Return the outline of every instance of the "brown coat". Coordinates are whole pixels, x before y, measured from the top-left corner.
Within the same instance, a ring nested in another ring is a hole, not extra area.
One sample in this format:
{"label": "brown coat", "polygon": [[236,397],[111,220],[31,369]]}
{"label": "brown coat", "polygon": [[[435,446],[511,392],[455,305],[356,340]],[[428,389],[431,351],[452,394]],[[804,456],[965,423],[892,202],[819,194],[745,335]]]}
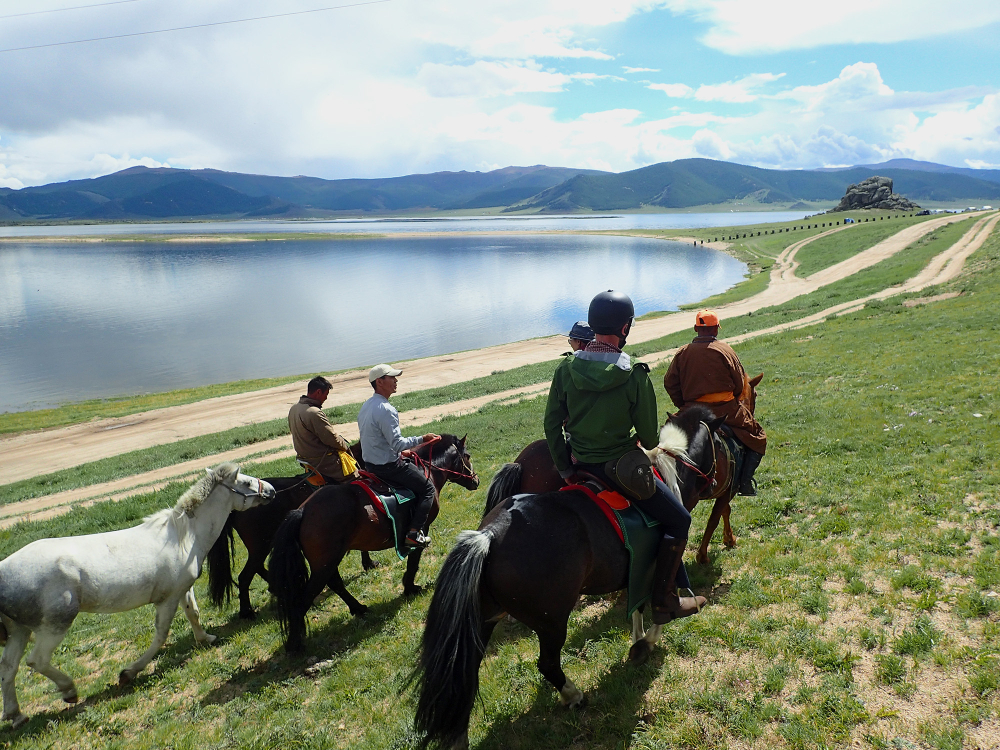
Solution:
{"label": "brown coat", "polygon": [[288,415],[288,421],[294,449],[298,458],[307,462],[325,476],[338,481],[345,479],[338,453],[342,451],[350,452],[350,444],[333,429],[319,402],[303,395],[291,408]]}
{"label": "brown coat", "polygon": [[673,359],[664,378],[664,386],[673,403],[679,408],[695,403],[707,405],[732,428],[737,438],[753,451],[764,454],[766,450],[766,433],[753,416],[749,381],[737,355],[729,345],[710,337],[699,337],[680,349]]}

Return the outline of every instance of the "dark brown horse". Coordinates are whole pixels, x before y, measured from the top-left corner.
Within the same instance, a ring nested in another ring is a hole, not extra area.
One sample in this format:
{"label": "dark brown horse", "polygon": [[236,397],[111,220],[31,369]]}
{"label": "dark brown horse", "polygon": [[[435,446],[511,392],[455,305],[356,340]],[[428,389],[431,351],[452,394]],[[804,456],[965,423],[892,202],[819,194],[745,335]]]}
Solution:
{"label": "dark brown horse", "polygon": [[[602,510],[579,491],[559,491],[505,498],[484,517],[478,531],[463,531],[442,567],[428,612],[416,676],[419,697],[414,726],[424,735],[423,744],[458,748],[467,747],[469,718],[478,692],[478,670],[495,625],[508,614],[534,630],[540,640],[539,670],[558,692],[563,705],[580,706],[585,696],[565,675],[561,667],[561,650],[566,640],[568,617],[581,594],[607,594],[627,587],[628,552]],[[671,455],[679,456],[704,474],[713,462],[712,434],[701,427],[706,421],[712,429],[721,423],[706,407],[696,406],[681,411],[661,430],[661,443],[667,450],[656,460],[667,484],[676,486],[683,500],[695,489],[694,473],[676,465]],[[646,660],[663,628],[655,624],[643,633],[641,613],[633,614],[633,643],[628,656],[637,663]]]}
{"label": "dark brown horse", "polygon": [[[242,513],[231,513],[222,532],[209,552],[205,562],[208,568],[210,600],[217,606],[222,606],[231,598],[234,585],[232,570],[233,553],[235,544],[234,533],[238,534],[247,550],[248,558],[238,577],[239,600],[240,604],[239,616],[247,620],[256,616],[250,600],[250,587],[255,575],[266,581],[270,580],[264,563],[270,551],[275,532],[289,512],[297,508],[318,488],[308,481],[311,474],[307,473],[298,476],[265,479],[276,489],[276,497],[271,503],[258,506]],[[365,571],[376,567],[368,551],[362,551],[362,564]],[[361,459],[359,442],[350,447],[356,458]]]}
{"label": "dark brown horse", "polygon": [[[352,616],[363,616],[368,609],[347,591],[338,568],[348,550],[381,550],[395,547],[394,531],[391,521],[375,507],[368,494],[355,484],[326,486],[318,490],[300,507],[289,514],[276,532],[270,567],[272,594],[276,597],[277,609],[289,652],[301,649],[306,627],[305,614],[317,596],[327,584],[348,606]],[[429,524],[436,518],[439,508],[436,498],[445,483],[451,481],[470,490],[478,489],[479,479],[473,470],[465,439],[453,435],[442,435],[439,440],[422,444],[413,450],[417,463],[435,487],[435,502],[429,518]],[[409,553],[403,580],[404,596],[416,595],[423,589],[414,583],[422,552],[418,549]]]}
{"label": "dark brown horse", "polygon": [[[734,460],[725,443],[718,435],[714,436],[716,462],[693,494],[683,500],[686,509],[691,513],[701,500],[716,500],[695,558],[700,565],[709,563],[708,548],[720,521],[723,521],[723,541],[726,547],[733,548],[738,543],[731,526],[731,501],[738,491],[738,482],[733,479]],[[518,493],[537,493],[558,491],[564,483],[554,465],[546,442],[543,438],[526,446],[512,463],[505,464],[492,478],[487,495],[487,509],[494,507],[500,500]],[[751,395],[750,412],[754,412],[756,388],[764,375],[761,374],[750,380]]]}

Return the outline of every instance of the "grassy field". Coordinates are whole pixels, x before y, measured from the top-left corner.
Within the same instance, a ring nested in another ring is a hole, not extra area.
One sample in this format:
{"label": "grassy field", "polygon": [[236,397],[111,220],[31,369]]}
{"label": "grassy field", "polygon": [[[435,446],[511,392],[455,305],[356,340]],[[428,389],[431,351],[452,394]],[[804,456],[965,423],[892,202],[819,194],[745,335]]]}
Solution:
{"label": "grassy field", "polygon": [[[802,331],[759,338],[737,348],[748,371],[765,370],[757,411],[769,434],[769,453],[759,473],[760,495],[736,501],[733,520],[741,544],[733,551],[714,546],[709,566],[689,566],[696,587],[711,603],[700,615],[669,626],[651,661],[639,669],[625,663],[629,632],[621,605],[597,597],[584,600],[571,619],[563,666],[592,702],[581,712],[565,712],[536,671],[537,642],[525,627],[505,622],[493,637],[482,672],[482,702],[473,714],[472,745],[485,749],[578,748],[932,748],[994,747],[1000,730],[1000,606],[1000,470],[996,464],[1000,313],[1000,239],[996,235],[972,258],[972,271],[950,286],[963,296],[928,306],[906,308],[895,299]],[[205,625],[222,639],[216,648],[197,649],[181,615],[155,666],[128,689],[115,687],[117,672],[149,642],[152,611],[81,617],[54,660],[77,680],[83,703],[65,710],[48,680],[21,668],[20,701],[32,720],[20,731],[0,730],[0,743],[12,748],[412,748],[412,698],[401,690],[415,653],[429,596],[400,599],[400,563],[363,574],[354,555],[344,567],[348,587],[373,610],[365,622],[353,621],[339,599],[322,597],[311,613],[306,656],[285,656],[263,583],[254,583],[253,598],[262,615],[252,624],[237,620],[235,604],[220,612],[204,604],[204,580],[198,583]],[[536,398],[418,429],[469,434],[469,445],[484,480],[540,432],[543,400]],[[172,502],[184,488],[173,486],[154,494],[0,532],[0,556],[36,538],[118,528]],[[431,582],[459,530],[476,526],[485,498],[485,486],[474,494],[449,485],[419,580]],[[259,476],[294,473],[292,460],[244,467]],[[693,528],[700,531],[709,508],[698,507]],[[309,657],[320,662],[306,674]]]}

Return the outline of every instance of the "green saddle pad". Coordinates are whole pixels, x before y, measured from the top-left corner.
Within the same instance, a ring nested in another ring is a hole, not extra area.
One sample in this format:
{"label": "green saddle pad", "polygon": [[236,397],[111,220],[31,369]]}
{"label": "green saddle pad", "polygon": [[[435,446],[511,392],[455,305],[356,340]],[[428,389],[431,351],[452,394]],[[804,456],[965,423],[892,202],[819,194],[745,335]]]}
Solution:
{"label": "green saddle pad", "polygon": [[661,523],[650,517],[633,504],[623,510],[613,510],[620,522],[626,547],[629,551],[630,559],[628,579],[628,603],[626,613],[627,618],[631,618],[634,611],[651,599],[654,578],[655,566],[659,543],[662,536]]}

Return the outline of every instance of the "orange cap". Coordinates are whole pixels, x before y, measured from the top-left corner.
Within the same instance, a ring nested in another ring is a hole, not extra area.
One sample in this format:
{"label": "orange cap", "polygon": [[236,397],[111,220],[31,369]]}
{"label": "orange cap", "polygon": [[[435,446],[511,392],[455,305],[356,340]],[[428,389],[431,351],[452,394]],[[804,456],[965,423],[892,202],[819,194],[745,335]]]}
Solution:
{"label": "orange cap", "polygon": [[697,312],[695,326],[700,327],[711,327],[719,325],[719,319],[717,315],[713,310],[708,309],[704,309]]}

